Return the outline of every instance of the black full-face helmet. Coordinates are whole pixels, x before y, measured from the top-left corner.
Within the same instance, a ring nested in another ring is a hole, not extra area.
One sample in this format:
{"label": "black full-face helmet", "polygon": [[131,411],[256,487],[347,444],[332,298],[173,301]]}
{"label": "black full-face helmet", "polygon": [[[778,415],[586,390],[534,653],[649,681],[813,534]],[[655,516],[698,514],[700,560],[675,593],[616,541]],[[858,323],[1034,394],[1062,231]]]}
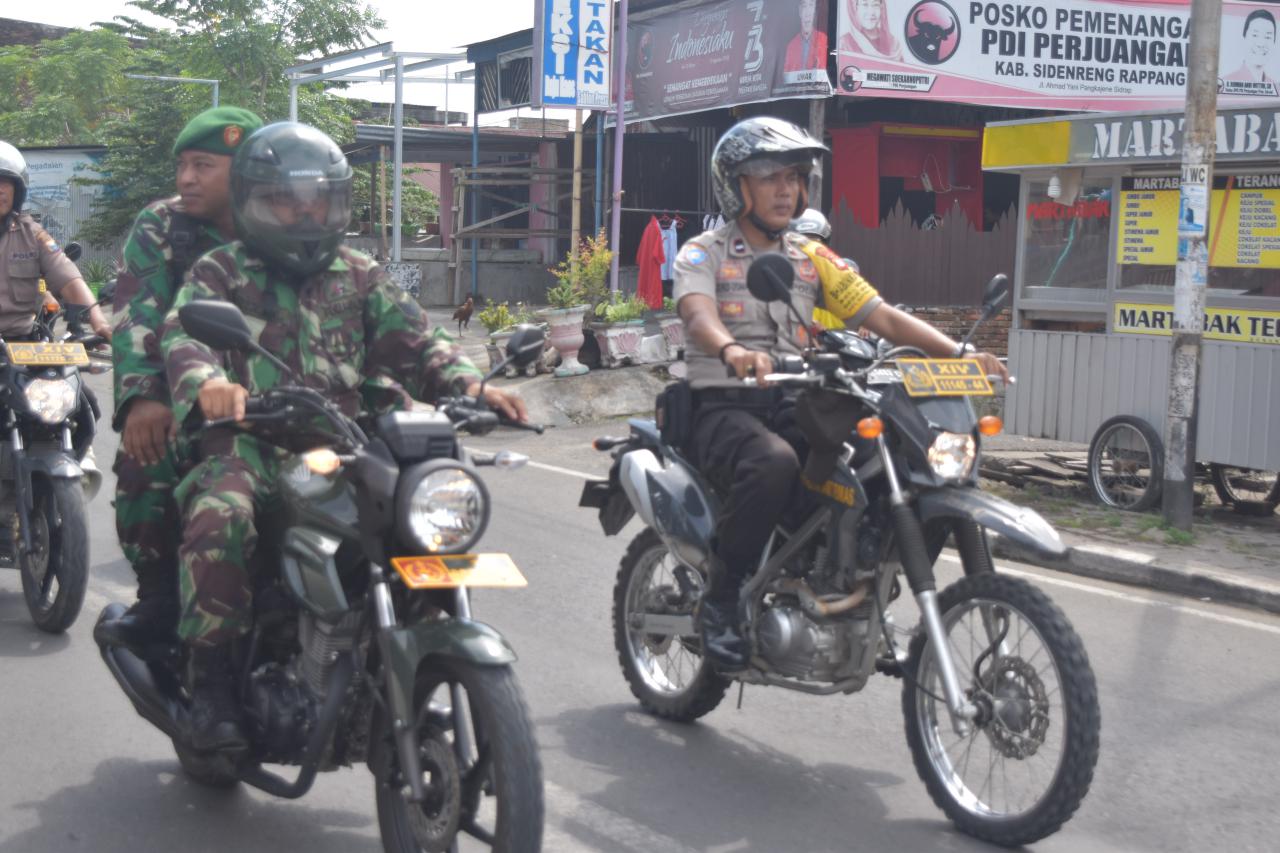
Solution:
{"label": "black full-face helmet", "polygon": [[[829,149],[803,129],[787,121],[772,117],[753,117],[740,122],[727,130],[717,143],[712,153],[711,166],[715,194],[726,219],[736,219],[747,212],[747,203],[742,194],[739,177],[748,174],[764,175],[791,166],[799,167],[806,176],[813,168],[816,159]],[[808,206],[807,188],[802,188],[793,217],[799,217]]]}
{"label": "black full-face helmet", "polygon": [[12,210],[15,214],[20,212],[28,194],[29,176],[28,167],[22,154],[12,145],[6,142],[0,141],[0,179],[9,179],[14,185],[14,196]]}
{"label": "black full-face helmet", "polygon": [[336,255],[350,220],[352,203],[352,169],[337,144],[325,134],[309,125],[293,122],[277,122],[257,130],[241,146],[233,159],[231,180],[233,215],[238,234],[249,249],[272,268],[299,279],[327,268]]}

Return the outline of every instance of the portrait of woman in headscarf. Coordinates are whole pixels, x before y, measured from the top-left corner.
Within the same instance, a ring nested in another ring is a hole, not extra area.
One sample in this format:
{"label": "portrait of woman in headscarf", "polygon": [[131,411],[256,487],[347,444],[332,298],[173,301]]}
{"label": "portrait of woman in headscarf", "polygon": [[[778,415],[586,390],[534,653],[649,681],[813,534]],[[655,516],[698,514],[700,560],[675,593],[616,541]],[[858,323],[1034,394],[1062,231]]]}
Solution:
{"label": "portrait of woman in headscarf", "polygon": [[851,27],[842,40],[840,50],[896,61],[902,61],[901,44],[891,32],[888,17],[887,0],[846,0]]}

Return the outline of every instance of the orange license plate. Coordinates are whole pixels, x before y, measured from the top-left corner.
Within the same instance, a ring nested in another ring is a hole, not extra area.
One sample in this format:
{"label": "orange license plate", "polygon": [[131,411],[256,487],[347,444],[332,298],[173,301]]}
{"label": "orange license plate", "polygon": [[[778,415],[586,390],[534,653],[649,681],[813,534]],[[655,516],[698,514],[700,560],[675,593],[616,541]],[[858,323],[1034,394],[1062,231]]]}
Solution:
{"label": "orange license plate", "polygon": [[22,365],[45,366],[89,365],[90,361],[83,343],[12,342],[6,344],[7,355],[11,364]]}
{"label": "orange license plate", "polygon": [[990,396],[994,393],[980,363],[973,359],[904,359],[897,359],[896,365],[901,373],[904,387],[910,396]]}
{"label": "orange license plate", "polygon": [[474,587],[525,587],[529,583],[506,553],[487,553],[430,556],[396,557],[391,559],[392,564],[407,586],[413,589],[445,589],[463,586]]}

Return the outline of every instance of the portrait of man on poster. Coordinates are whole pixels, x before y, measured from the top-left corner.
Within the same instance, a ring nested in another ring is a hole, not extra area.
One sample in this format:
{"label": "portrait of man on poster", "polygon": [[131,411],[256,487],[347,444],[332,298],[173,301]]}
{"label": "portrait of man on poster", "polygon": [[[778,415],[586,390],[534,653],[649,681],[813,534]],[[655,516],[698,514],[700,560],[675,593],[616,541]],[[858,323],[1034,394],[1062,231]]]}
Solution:
{"label": "portrait of man on poster", "polygon": [[798,0],[798,10],[800,29],[796,36],[789,42],[785,53],[783,71],[787,72],[825,68],[828,51],[827,35],[818,26],[820,7],[818,0]]}

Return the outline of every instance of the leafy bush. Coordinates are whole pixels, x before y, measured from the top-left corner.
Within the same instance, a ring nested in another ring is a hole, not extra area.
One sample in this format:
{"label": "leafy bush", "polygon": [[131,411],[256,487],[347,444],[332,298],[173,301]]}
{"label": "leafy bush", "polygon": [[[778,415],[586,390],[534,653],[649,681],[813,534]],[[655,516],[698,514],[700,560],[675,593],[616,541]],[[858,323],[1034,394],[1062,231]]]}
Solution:
{"label": "leafy bush", "polygon": [[101,284],[114,277],[117,273],[116,264],[112,261],[95,259],[82,262],[78,264],[81,274],[85,281],[90,284]]}
{"label": "leafy bush", "polygon": [[598,304],[595,309],[595,316],[607,322],[614,323],[642,320],[648,310],[647,304],[636,294],[625,297],[618,293],[614,293],[611,298]]}
{"label": "leafy bush", "polygon": [[583,238],[576,250],[577,269],[574,269],[574,251],[567,252],[564,260],[551,270],[558,283],[547,291],[548,302],[555,308],[569,308],[586,303],[593,310],[609,297],[607,282],[613,256],[605,232],[602,228],[594,237]]}
{"label": "leafy bush", "polygon": [[475,315],[490,334],[496,333],[517,325],[533,322],[534,318],[532,310],[522,302],[517,302],[514,311],[507,301],[499,303],[491,302]]}

